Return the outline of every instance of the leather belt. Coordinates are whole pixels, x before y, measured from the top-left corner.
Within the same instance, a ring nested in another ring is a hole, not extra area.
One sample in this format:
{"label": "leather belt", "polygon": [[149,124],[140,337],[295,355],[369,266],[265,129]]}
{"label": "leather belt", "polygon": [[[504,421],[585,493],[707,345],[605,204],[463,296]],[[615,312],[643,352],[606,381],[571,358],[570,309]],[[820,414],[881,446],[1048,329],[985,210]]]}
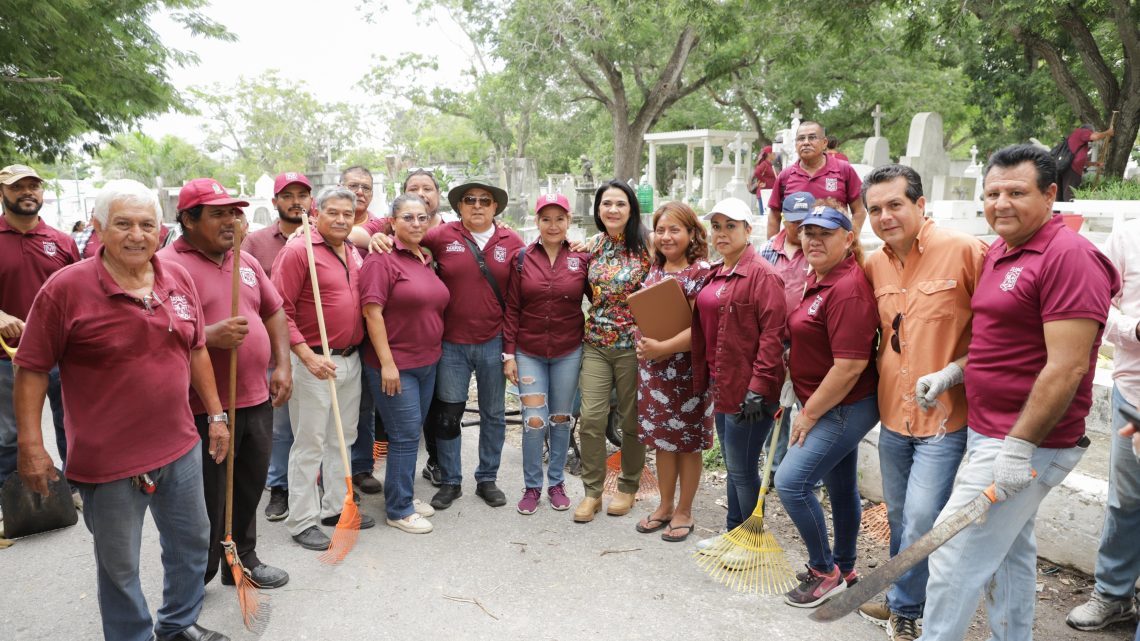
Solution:
{"label": "leather belt", "polygon": [[[342,349],[330,349],[330,356],[340,356],[345,357],[350,356],[357,351],[358,346],[352,346]],[[318,345],[316,346],[310,346],[315,353],[322,356],[324,353],[322,346]]]}

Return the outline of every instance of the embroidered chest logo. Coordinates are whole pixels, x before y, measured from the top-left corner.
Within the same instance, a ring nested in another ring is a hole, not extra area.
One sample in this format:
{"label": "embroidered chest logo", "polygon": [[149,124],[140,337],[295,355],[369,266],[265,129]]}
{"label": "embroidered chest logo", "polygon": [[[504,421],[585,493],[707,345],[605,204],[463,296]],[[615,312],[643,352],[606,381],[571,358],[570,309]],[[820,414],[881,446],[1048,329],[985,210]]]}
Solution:
{"label": "embroidered chest logo", "polygon": [[839,191],[838,182],[837,178],[832,177],[825,179],[825,190],[834,192],[835,191]]}
{"label": "embroidered chest logo", "polygon": [[447,245],[445,249],[445,253],[463,253],[465,249],[462,243],[458,241],[453,241]]}
{"label": "embroidered chest logo", "polygon": [[256,274],[252,268],[243,266],[239,270],[241,280],[247,287],[255,288],[257,284]]}
{"label": "embroidered chest logo", "polygon": [[58,248],[56,242],[49,240],[44,240],[43,243],[43,249],[46,255],[50,256],[54,256],[58,253]]}
{"label": "embroidered chest logo", "polygon": [[580,265],[578,257],[567,257],[567,267],[568,271],[578,272]]}
{"label": "embroidered chest logo", "polygon": [[506,262],[507,256],[507,252],[505,247],[501,246],[495,246],[493,254],[494,258],[496,261],[501,263]]}
{"label": "embroidered chest logo", "polygon": [[1003,281],[999,287],[1002,291],[1011,291],[1015,286],[1021,272],[1022,272],[1023,268],[1019,266],[1016,266],[1011,268],[1006,274]]}
{"label": "embroidered chest logo", "polygon": [[176,316],[183,320],[191,320],[190,305],[187,299],[184,295],[176,294],[172,294],[170,300],[173,310]]}
{"label": "embroidered chest logo", "polygon": [[810,316],[815,316],[818,311],[824,300],[821,295],[817,295],[815,299],[809,308],[807,314]]}

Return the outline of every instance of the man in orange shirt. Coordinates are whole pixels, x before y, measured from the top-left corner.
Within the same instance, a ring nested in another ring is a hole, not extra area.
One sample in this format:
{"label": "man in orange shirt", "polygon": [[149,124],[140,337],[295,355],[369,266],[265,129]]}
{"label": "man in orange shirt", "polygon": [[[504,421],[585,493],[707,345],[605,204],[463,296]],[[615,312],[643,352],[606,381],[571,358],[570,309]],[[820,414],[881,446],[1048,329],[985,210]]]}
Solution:
{"label": "man in orange shirt", "polygon": [[[868,175],[861,190],[873,232],[886,244],[867,258],[865,269],[875,293],[880,315],[881,337],[876,363],[880,374],[878,394],[881,423],[879,438],[880,466],[891,531],[890,552],[892,557],[930,530],[948,498],[966,445],[966,409],[962,367],[971,336],[971,299],[988,246],[974,236],[940,228],[924,217],[925,201],[920,177],[911,167],[887,164]],[[861,616],[887,628],[890,639],[911,640],[919,635],[917,620],[922,618],[928,572],[925,561],[902,576],[891,586],[885,603],[869,603],[860,608]]]}

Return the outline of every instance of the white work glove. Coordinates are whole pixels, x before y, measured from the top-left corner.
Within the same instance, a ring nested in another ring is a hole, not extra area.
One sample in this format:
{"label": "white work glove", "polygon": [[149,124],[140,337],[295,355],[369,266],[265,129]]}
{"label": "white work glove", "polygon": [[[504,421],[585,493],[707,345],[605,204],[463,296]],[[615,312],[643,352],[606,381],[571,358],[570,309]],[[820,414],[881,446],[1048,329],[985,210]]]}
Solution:
{"label": "white work glove", "polygon": [[790,379],[785,381],[780,393],[779,403],[781,407],[787,408],[791,408],[797,400],[795,396],[793,384]]}
{"label": "white work glove", "polygon": [[1002,448],[994,462],[993,471],[996,499],[1001,501],[1011,497],[1026,487],[1032,482],[1034,475],[1030,460],[1038,446],[1027,441],[1007,435],[1003,442]]}
{"label": "white work glove", "polygon": [[923,410],[929,410],[935,407],[937,402],[937,397],[956,385],[963,383],[964,379],[964,372],[956,363],[952,362],[941,370],[920,377],[916,383],[915,394],[915,400]]}

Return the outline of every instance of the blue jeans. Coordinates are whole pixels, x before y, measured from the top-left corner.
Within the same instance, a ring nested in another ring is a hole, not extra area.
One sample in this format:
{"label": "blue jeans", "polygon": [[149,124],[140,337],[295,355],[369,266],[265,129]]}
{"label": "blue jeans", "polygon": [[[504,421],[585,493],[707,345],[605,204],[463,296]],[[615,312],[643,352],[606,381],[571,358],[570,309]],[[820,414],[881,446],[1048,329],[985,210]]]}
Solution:
{"label": "blue jeans", "polygon": [[[154,494],[143,494],[128,478],[101,484],[76,483],[84,502],[83,519],[94,540],[99,606],[105,638],[126,641],[149,641],[156,633],[160,638],[176,635],[197,621],[204,599],[205,588],[203,578],[207,565],[210,525],[204,500],[201,449],[197,443],[185,455],[150,474],[157,487]],[[164,574],[162,604],[157,613],[157,624],[152,627],[152,621],[139,578],[139,563],[144,517],[148,507],[158,530]]]}
{"label": "blue jeans", "polygon": [[368,387],[384,422],[389,439],[389,446],[385,470],[385,511],[388,519],[398,520],[413,514],[413,489],[422,424],[431,402],[435,384],[438,362],[417,368],[399,370],[401,392],[393,397],[382,393],[380,370],[365,365],[364,372]]}
{"label": "blue jeans", "polygon": [[[273,409],[272,446],[266,483],[266,487],[287,489],[288,485],[288,470],[289,454],[294,438],[290,418],[288,405],[287,403]],[[271,378],[273,370],[270,369],[268,373]]]}
{"label": "blue jeans", "polygon": [[[496,481],[505,435],[505,380],[502,370],[502,336],[497,336],[481,344],[457,344],[444,341],[437,375],[435,395],[442,401],[448,403],[466,403],[471,374],[475,373],[480,419],[479,448],[479,464],[475,471],[476,482]],[[444,484],[460,485],[462,480],[461,436],[450,439],[437,438],[439,462]]]}
{"label": "blue jeans", "polygon": [[524,482],[526,488],[543,488],[543,450],[548,430],[550,458],[547,470],[548,488],[563,483],[565,466],[571,433],[571,416],[578,389],[578,382],[583,350],[580,346],[569,354],[554,358],[545,358],[528,355],[520,350],[516,352],[520,397],[524,427],[522,443]]}
{"label": "blue jeans", "polygon": [[714,422],[727,472],[727,490],[728,512],[725,525],[729,531],[738,526],[751,515],[757,504],[761,482],[759,474],[759,458],[773,424],[769,418],[753,423],[739,423],[735,414],[715,413]]}
{"label": "blue jeans", "polygon": [[1116,435],[1125,422],[1117,409],[1123,406],[1134,407],[1126,401],[1114,385],[1112,397],[1112,417],[1113,443],[1110,455],[1110,468],[1107,506],[1095,571],[1095,589],[1109,599],[1123,600],[1133,598],[1134,585],[1140,572],[1140,549],[1134,537],[1140,529],[1140,465],[1132,451],[1131,438]]}
{"label": "blue jeans", "polygon": [[[11,360],[0,360],[0,486],[17,468],[17,428],[15,418],[13,400],[14,374]],[[57,449],[61,460],[66,468],[66,439],[64,427],[64,415],[59,374],[58,368],[53,368],[49,374],[49,382],[47,394],[51,410]]]}
{"label": "blue jeans", "polygon": [[374,414],[376,410],[373,395],[368,393],[362,393],[360,399],[357,437],[350,447],[350,456],[351,474],[365,473],[372,474],[375,467],[374,449],[375,435],[375,421]]}
{"label": "blue jeans", "polygon": [[[880,428],[878,446],[884,498],[887,505],[890,528],[890,556],[894,557],[932,529],[936,518],[950,496],[955,475],[965,450],[967,430],[963,429],[947,434],[940,440],[934,442],[934,437],[913,438],[892,432],[885,427]],[[888,591],[887,602],[892,612],[910,619],[922,618],[929,568],[924,560],[896,580]]]}
{"label": "blue jeans", "polygon": [[[809,432],[802,446],[790,447],[775,478],[775,482],[782,504],[797,528],[808,550],[809,565],[817,571],[828,573],[837,565],[846,574],[854,568],[857,555],[856,543],[861,519],[861,501],[857,483],[858,447],[862,439],[878,421],[877,396],[871,396],[846,405],[838,405],[824,414]],[[822,479],[827,488],[832,506],[834,534],[834,547],[829,546],[825,515],[813,492],[816,482]]]}
{"label": "blue jeans", "polygon": [[[991,507],[985,517],[968,526],[936,550],[928,559],[930,576],[927,586],[927,605],[924,618],[923,641],[959,641],[964,637],[984,592],[988,620],[994,641],[1018,641],[1031,639],[1036,597],[1036,544],[1034,525],[1038,507],[1052,488],[1058,486],[1081,459],[1086,448],[1073,447],[1061,449],[1038,448],[1031,459],[1031,466],[1039,475],[1025,489]],[[993,464],[1002,448],[1003,440],[985,436],[969,429],[966,462],[959,470],[951,496],[935,523],[945,520],[981,494],[993,481]]]}

